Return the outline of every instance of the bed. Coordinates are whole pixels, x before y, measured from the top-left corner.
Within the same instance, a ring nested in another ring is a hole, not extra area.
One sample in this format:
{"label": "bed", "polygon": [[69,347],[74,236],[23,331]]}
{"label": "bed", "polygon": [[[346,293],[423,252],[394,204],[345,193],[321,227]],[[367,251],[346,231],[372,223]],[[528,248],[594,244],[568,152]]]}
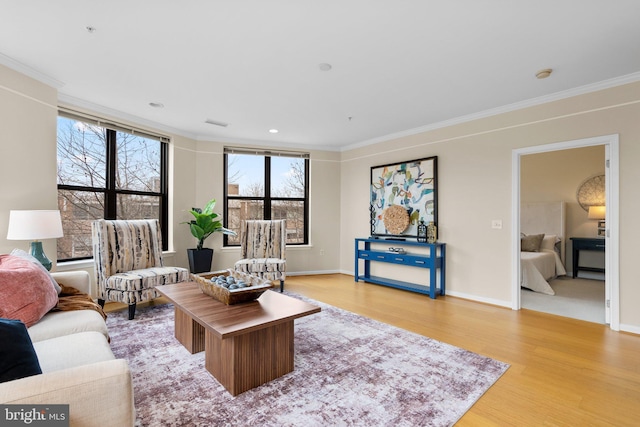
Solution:
{"label": "bed", "polygon": [[520,215],[521,245],[520,261],[521,265],[521,287],[549,295],[555,295],[554,291],[549,284],[549,281],[559,276],[566,275],[564,264],[565,258],[565,209],[564,202],[542,202],[538,203],[522,203]]}

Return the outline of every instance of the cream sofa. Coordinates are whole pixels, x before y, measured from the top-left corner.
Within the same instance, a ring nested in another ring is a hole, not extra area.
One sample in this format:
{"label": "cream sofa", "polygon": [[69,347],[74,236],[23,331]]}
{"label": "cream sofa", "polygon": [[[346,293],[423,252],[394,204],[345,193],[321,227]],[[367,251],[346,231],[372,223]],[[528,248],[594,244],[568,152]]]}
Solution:
{"label": "cream sofa", "polygon": [[[70,426],[133,426],[135,419],[132,380],[127,361],[115,358],[109,346],[107,327],[101,315],[93,310],[49,312],[41,320],[28,329],[43,373],[21,379],[0,383],[0,402],[6,404],[69,404]],[[58,283],[73,287],[85,293],[90,293],[90,281],[88,272],[81,271],[52,273]]]}

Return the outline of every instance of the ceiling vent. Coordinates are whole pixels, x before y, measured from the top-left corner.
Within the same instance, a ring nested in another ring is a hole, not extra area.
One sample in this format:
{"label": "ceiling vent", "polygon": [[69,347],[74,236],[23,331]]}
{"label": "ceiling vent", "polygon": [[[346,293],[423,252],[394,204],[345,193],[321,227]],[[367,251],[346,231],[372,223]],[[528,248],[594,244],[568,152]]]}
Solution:
{"label": "ceiling vent", "polygon": [[204,121],[206,123],[217,126],[226,127],[228,126],[228,123],[223,122],[210,119],[208,119]]}

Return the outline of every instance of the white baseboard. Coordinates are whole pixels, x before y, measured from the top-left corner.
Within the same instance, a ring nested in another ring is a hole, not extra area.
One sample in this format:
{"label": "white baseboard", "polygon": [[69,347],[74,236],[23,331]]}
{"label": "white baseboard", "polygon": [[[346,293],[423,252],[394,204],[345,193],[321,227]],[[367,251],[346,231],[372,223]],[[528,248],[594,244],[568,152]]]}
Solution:
{"label": "white baseboard", "polygon": [[[579,271],[577,277],[578,278],[590,279],[595,280],[599,280],[604,281],[605,279],[605,274],[603,273],[584,271]],[[567,278],[572,278],[573,276],[571,271],[568,271],[566,275]]]}
{"label": "white baseboard", "polygon": [[312,271],[290,272],[286,272],[287,277],[288,276],[293,276],[314,275],[336,274],[341,273],[340,270],[321,270],[317,271]]}
{"label": "white baseboard", "polygon": [[[446,295],[452,296],[464,299],[498,306],[502,307],[511,308],[511,302],[487,298],[480,297],[473,295],[454,291],[446,290]],[[340,273],[348,275],[354,276],[354,271],[340,271]]]}
{"label": "white baseboard", "polygon": [[640,335],[640,328],[639,326],[623,324],[618,325],[620,326],[619,330],[621,331],[635,334]]}
{"label": "white baseboard", "polygon": [[[480,297],[478,296],[455,291],[447,290],[446,295],[464,299],[476,302],[488,304],[507,308],[511,308],[511,302],[489,298]],[[295,276],[296,275],[342,274],[354,276],[354,271],[338,270],[327,270],[325,271],[301,272],[287,273],[287,275]],[[620,324],[620,331],[636,334],[640,335],[640,326],[629,325],[625,324]],[[599,280],[604,280],[604,278],[600,278],[598,273],[593,273],[585,272],[583,278],[591,278]],[[570,271],[566,275],[571,276]],[[588,275],[593,277],[584,277]]]}
{"label": "white baseboard", "polygon": [[460,292],[447,290],[446,295],[452,296],[472,301],[477,302],[494,305],[507,308],[511,308],[511,301],[506,301],[489,298],[480,297],[478,296]]}

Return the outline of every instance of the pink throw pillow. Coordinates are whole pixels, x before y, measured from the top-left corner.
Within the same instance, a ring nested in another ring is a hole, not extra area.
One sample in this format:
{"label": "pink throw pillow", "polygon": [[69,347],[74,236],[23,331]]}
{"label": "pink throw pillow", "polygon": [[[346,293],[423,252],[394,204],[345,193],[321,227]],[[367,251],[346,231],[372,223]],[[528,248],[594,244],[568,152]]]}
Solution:
{"label": "pink throw pillow", "polygon": [[0,318],[15,319],[22,321],[28,328],[37,322],[58,303],[58,295],[47,274],[29,261],[19,257],[10,255],[0,255]]}

